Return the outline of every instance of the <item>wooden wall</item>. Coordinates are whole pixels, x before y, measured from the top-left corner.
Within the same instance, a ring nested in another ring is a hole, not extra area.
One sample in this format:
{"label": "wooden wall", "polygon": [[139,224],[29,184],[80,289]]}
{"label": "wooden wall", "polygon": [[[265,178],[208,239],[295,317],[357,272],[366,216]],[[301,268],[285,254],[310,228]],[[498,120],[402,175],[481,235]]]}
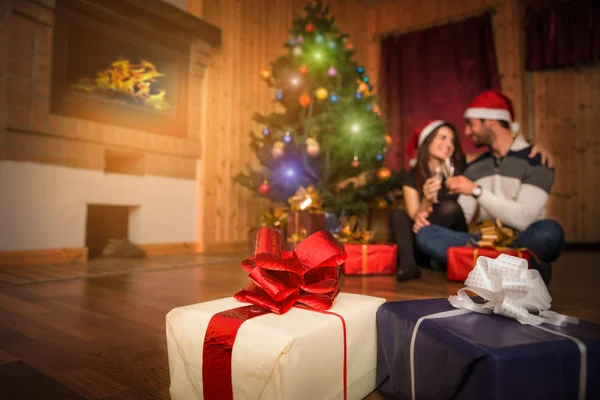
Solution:
{"label": "wooden wall", "polygon": [[[266,202],[257,200],[247,189],[232,182],[232,177],[244,167],[246,163],[257,164],[254,155],[250,150],[248,132],[263,129],[252,121],[252,113],[257,112],[267,113],[275,107],[271,99],[274,94],[260,78],[259,72],[284,50],[283,45],[287,38],[287,31],[291,25],[294,12],[300,12],[304,2],[289,0],[254,0],[250,1],[234,0],[202,0],[202,18],[222,29],[222,45],[211,58],[211,67],[207,77],[205,119],[201,173],[200,191],[204,202],[200,206],[200,239],[205,250],[227,249],[234,245],[247,246],[247,227],[258,223]],[[188,9],[199,13],[197,0],[189,0]]]}
{"label": "wooden wall", "polygon": [[600,136],[598,132],[600,125],[600,64],[582,68],[571,68],[558,71],[536,72],[532,74],[533,84],[533,114],[535,122],[535,139],[545,144],[557,157],[556,178],[548,208],[548,215],[558,220],[564,228],[567,240],[573,242],[600,242]]}
{"label": "wooden wall", "polygon": [[[583,162],[590,169],[599,157],[598,144],[592,138],[593,95],[597,101],[598,71],[534,74],[533,83],[535,98],[543,98],[544,93],[572,93],[568,96],[585,99],[583,110],[574,105],[551,108],[549,104],[555,96],[533,101],[528,75],[524,73],[521,34],[522,8],[519,0],[395,0],[373,2],[354,0],[330,0],[333,14],[343,31],[349,33],[356,49],[356,57],[365,67],[373,81],[378,85],[379,35],[393,31],[402,32],[420,29],[461,19],[494,7],[493,26],[502,90],[513,99],[516,117],[526,133],[533,131],[534,126],[528,127],[531,111],[535,107],[535,131],[539,139],[558,155],[561,164],[579,154],[581,147],[574,146],[570,154],[564,146],[560,147],[561,137],[579,135],[579,143],[594,142],[596,147],[586,151],[588,155],[579,159],[582,167],[557,168],[557,183],[550,204],[549,216],[556,218],[564,225],[569,241],[598,241],[600,232],[591,221],[599,210],[592,200],[599,189],[591,174],[584,175]],[[213,57],[206,90],[207,102],[203,143],[204,155],[201,168],[204,174],[200,187],[204,197],[200,212],[201,240],[207,249],[246,244],[248,226],[257,223],[264,205],[243,187],[232,184],[231,177],[248,162],[254,162],[247,135],[250,129],[258,129],[250,118],[254,111],[266,112],[274,107],[269,90],[258,76],[259,71],[284,50],[282,45],[286,40],[294,12],[302,12],[303,0],[188,0],[188,8],[223,30],[223,44]],[[592,92],[592,75],[596,80],[596,91]],[[568,123],[575,123],[576,128],[567,129]],[[557,126],[549,130],[549,123]]]}

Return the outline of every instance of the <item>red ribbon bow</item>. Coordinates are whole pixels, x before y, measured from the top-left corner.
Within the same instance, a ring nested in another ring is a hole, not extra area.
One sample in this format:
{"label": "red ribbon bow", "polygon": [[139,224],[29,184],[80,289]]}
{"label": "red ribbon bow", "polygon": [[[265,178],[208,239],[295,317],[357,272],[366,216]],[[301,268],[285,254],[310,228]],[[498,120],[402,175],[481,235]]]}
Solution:
{"label": "red ribbon bow", "polygon": [[284,314],[298,302],[318,310],[328,310],[332,305],[335,298],[340,291],[339,286],[340,266],[347,257],[346,253],[329,232],[324,230],[317,232],[300,242],[294,251],[284,251],[286,244],[284,239],[276,230],[269,228],[261,228],[257,233],[256,252],[242,262],[242,268],[249,272],[250,282],[234,296],[238,301],[250,303],[267,309],[278,314]]}

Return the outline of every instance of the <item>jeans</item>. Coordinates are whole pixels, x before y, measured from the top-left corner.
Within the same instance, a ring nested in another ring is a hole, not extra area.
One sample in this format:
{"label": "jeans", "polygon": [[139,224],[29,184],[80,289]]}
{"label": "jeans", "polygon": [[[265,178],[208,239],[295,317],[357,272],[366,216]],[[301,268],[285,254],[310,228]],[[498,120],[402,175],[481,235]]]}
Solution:
{"label": "jeans", "polygon": [[[514,244],[515,247],[526,247],[534,253],[540,261],[539,265],[532,259],[532,267],[539,270],[544,280],[548,283],[551,277],[551,263],[557,259],[561,253],[564,246],[564,235],[562,227],[555,221],[548,219],[543,219],[535,222],[519,234],[518,238]],[[446,251],[451,247],[464,246],[472,239],[478,240],[477,236],[463,232],[459,232],[435,225],[428,225],[419,231],[416,238],[418,248],[433,259],[445,266],[447,261]]]}

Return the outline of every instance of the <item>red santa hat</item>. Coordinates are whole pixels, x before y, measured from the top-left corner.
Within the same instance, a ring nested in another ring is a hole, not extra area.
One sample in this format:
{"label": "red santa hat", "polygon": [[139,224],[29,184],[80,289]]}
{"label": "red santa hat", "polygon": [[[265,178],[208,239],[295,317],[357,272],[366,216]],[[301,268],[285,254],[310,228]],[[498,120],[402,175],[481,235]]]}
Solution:
{"label": "red santa hat", "polygon": [[412,168],[416,165],[418,152],[423,143],[428,136],[430,134],[439,127],[446,122],[442,120],[430,120],[423,125],[414,130],[411,139],[406,148],[408,154],[409,160],[409,164]]}
{"label": "red santa hat", "polygon": [[511,100],[503,94],[496,91],[490,90],[482,93],[477,96],[466,110],[464,114],[464,118],[468,118],[489,119],[507,121],[510,125],[513,132],[519,132],[519,124],[514,121],[514,114]]}

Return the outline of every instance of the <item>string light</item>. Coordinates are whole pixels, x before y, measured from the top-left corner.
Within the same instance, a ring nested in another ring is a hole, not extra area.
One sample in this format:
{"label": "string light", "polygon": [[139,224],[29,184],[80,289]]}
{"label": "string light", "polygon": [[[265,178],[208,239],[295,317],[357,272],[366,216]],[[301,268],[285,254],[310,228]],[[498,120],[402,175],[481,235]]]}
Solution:
{"label": "string light", "polygon": [[286,171],[286,175],[289,177],[293,177],[294,175],[294,170],[292,168],[288,168]]}
{"label": "string light", "polygon": [[315,36],[315,42],[318,44],[320,44],[324,42],[324,36],[320,34],[319,34]]}
{"label": "string light", "polygon": [[293,77],[290,82],[294,86],[298,86],[298,85],[300,81],[297,77]]}
{"label": "string light", "polygon": [[357,124],[353,124],[351,127],[352,132],[354,133],[358,133],[360,130],[360,126]]}
{"label": "string light", "polygon": [[314,53],[314,58],[317,60],[321,60],[322,58],[323,57],[321,52],[318,51]]}
{"label": "string light", "polygon": [[292,139],[289,131],[288,130],[285,134],[284,139],[283,137],[284,142],[289,143],[290,143]]}

